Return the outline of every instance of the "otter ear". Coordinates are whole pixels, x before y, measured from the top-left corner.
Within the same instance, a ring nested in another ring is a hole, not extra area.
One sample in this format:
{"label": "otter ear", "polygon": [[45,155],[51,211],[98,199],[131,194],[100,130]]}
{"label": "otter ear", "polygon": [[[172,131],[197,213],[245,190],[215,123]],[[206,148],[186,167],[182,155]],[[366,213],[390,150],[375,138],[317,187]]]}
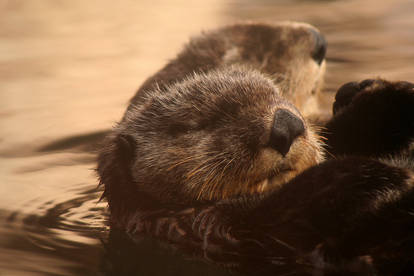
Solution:
{"label": "otter ear", "polygon": [[[111,210],[114,201],[118,201],[122,202],[125,198],[123,193],[127,193],[131,189],[127,188],[132,185],[132,179],[130,169],[133,161],[135,157],[136,143],[131,135],[119,134],[114,137],[109,136],[104,143],[103,148],[98,157],[98,166],[97,170],[100,178],[100,185],[104,185],[104,192],[101,198],[107,198]],[[114,205],[120,205],[119,203]]]}
{"label": "otter ear", "polygon": [[132,136],[130,135],[121,134],[116,137],[114,141],[116,144],[117,154],[119,158],[123,163],[127,163],[129,164],[134,158],[135,154],[136,144]]}

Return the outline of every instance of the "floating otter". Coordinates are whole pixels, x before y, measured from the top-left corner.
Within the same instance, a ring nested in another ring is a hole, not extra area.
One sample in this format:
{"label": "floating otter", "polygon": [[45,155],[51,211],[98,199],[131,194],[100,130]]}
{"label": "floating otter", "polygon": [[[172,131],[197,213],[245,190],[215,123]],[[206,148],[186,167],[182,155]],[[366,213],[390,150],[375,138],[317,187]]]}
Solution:
{"label": "floating otter", "polygon": [[[413,242],[414,236],[404,229],[413,229],[413,187],[412,168],[401,160],[409,158],[413,129],[413,98],[412,85],[408,83],[390,83],[379,80],[348,84],[338,91],[333,117],[322,132],[308,121],[317,110],[316,97],[321,87],[325,64],[326,43],[317,28],[301,23],[282,23],[277,25],[243,24],[223,28],[192,39],[178,56],[143,84],[131,102],[122,120],[107,138],[98,160],[98,172],[111,213],[111,225],[133,233],[148,233],[176,244],[217,262],[262,272],[335,273],[357,273],[361,274],[397,272],[413,264],[414,246],[403,247]],[[373,119],[387,122],[400,121],[391,133],[373,123]],[[325,151],[340,156],[359,154],[358,158],[347,157],[324,161]],[[357,137],[366,133],[378,141],[368,152],[361,151],[372,144],[369,140]],[[383,108],[391,108],[389,113],[383,114]],[[395,221],[393,228],[386,220]],[[372,234],[379,227],[386,229]],[[392,159],[377,160],[392,155]],[[398,99],[397,105],[389,104]]]}

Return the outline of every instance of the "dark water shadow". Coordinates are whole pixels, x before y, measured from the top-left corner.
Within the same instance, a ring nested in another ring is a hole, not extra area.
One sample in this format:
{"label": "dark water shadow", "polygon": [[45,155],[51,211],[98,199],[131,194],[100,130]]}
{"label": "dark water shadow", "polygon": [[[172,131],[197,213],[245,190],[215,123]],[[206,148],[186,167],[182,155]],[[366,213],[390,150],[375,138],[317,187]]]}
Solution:
{"label": "dark water shadow", "polygon": [[213,266],[202,261],[190,257],[183,254],[169,246],[147,237],[135,238],[133,240],[123,232],[113,229],[110,232],[108,240],[104,243],[105,249],[105,253],[101,267],[104,275],[111,276],[119,275],[122,276],[137,275],[160,276],[178,276],[193,275],[208,276],[213,275],[217,276],[240,275],[217,266]]}
{"label": "dark water shadow", "polygon": [[68,151],[66,150],[74,151],[89,152],[94,153],[98,151],[101,144],[104,138],[111,130],[102,130],[100,131],[66,137],[53,141],[47,144],[40,147],[37,151],[40,153],[45,153],[57,151]]}

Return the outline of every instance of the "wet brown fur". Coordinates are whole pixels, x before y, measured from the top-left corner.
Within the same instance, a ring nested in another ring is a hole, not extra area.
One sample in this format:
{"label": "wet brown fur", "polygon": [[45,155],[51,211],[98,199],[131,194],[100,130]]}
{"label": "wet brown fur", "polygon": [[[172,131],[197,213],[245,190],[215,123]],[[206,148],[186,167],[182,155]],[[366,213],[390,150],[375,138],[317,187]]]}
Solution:
{"label": "wet brown fur", "polygon": [[[302,275],[395,275],[414,270],[414,237],[411,233],[414,228],[413,153],[414,122],[412,108],[414,100],[411,84],[399,82],[393,83],[380,80],[345,85],[338,91],[333,117],[324,128],[315,128],[306,120],[318,110],[314,97],[320,89],[325,65],[312,59],[316,29],[306,24],[281,23],[276,25],[256,24],[240,24],[208,32],[192,39],[178,56],[143,84],[132,100],[122,120],[107,138],[99,157],[98,171],[111,212],[111,225],[135,235],[146,233],[179,245],[209,260],[263,275],[298,273]],[[269,146],[270,131],[274,113],[284,108],[302,120],[305,128],[304,134],[296,138],[285,157]],[[375,124],[373,120],[386,121],[389,128],[396,121],[401,122],[391,133]],[[364,132],[375,138],[375,143],[365,139]],[[322,144],[329,153],[325,162]],[[383,113],[384,107],[390,107],[390,112]],[[356,124],[360,132],[354,132]]]}
{"label": "wet brown fur", "polygon": [[[123,184],[154,197],[161,202],[188,202],[200,200],[215,200],[256,193],[275,188],[288,181],[305,169],[323,160],[320,143],[314,130],[298,110],[304,109],[303,99],[311,98],[320,90],[325,63],[318,64],[312,59],[317,31],[314,27],[303,23],[280,23],[275,25],[257,24],[234,25],[206,33],[192,39],[178,56],[143,84],[133,99],[123,119],[108,137],[98,170],[104,174],[110,165],[104,156],[111,155],[110,150],[123,150],[116,146],[119,136],[128,137],[126,152],[130,148],[133,162],[127,165],[133,183]],[[280,108],[287,109],[304,121],[306,132],[294,142],[286,158],[267,146],[274,112]],[[118,191],[110,192],[112,183],[101,176],[112,209],[111,198],[115,197]]]}

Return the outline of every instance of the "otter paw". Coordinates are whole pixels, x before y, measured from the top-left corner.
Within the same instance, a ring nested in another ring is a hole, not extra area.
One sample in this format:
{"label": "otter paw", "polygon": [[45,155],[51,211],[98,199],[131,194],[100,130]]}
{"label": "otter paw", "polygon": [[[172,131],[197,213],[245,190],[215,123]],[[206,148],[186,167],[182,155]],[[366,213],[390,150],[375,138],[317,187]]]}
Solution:
{"label": "otter paw", "polygon": [[414,136],[414,89],[414,84],[407,82],[391,82],[378,79],[376,80],[366,80],[359,83],[347,83],[340,88],[336,96],[336,100],[333,106],[334,117],[325,125],[325,137],[327,140],[327,150],[334,155],[354,154],[371,157],[398,154],[409,148]]}
{"label": "otter paw", "polygon": [[409,91],[414,88],[414,84],[409,82],[403,81],[392,83],[384,80],[378,79],[367,79],[360,82],[350,82],[343,85],[339,88],[335,97],[335,101],[333,105],[333,114],[336,115],[340,111],[349,106],[355,98],[361,94],[366,93],[374,93],[377,91],[381,91],[386,90],[390,91],[395,90],[405,90]]}
{"label": "otter paw", "polygon": [[163,237],[167,239],[168,240],[173,241],[181,238],[185,236],[186,236],[187,232],[180,224],[180,220],[178,218],[174,217],[160,217],[155,220],[153,224],[153,229],[152,227],[151,232],[154,236],[163,238]]}
{"label": "otter paw", "polygon": [[237,244],[238,242],[231,234],[231,227],[226,224],[224,219],[225,215],[213,205],[202,210],[195,218],[192,225],[193,232],[198,238],[202,240],[202,249],[206,257],[209,252],[217,251],[217,248],[224,246],[227,244]]}
{"label": "otter paw", "polygon": [[177,242],[181,240],[188,235],[189,231],[188,227],[185,227],[185,222],[186,218],[193,216],[194,210],[193,208],[189,208],[178,212],[169,211],[165,210],[150,212],[138,212],[135,216],[130,222],[128,226],[128,232],[133,233],[147,233],[153,236],[173,242]]}
{"label": "otter paw", "polygon": [[380,80],[368,79],[367,79],[363,81],[358,83],[359,82],[349,82],[341,86],[338,90],[335,97],[335,101],[333,105],[333,114],[335,115],[341,110],[349,105],[354,97],[359,93],[361,93],[366,87],[370,86],[374,83],[377,82],[381,82]]}

